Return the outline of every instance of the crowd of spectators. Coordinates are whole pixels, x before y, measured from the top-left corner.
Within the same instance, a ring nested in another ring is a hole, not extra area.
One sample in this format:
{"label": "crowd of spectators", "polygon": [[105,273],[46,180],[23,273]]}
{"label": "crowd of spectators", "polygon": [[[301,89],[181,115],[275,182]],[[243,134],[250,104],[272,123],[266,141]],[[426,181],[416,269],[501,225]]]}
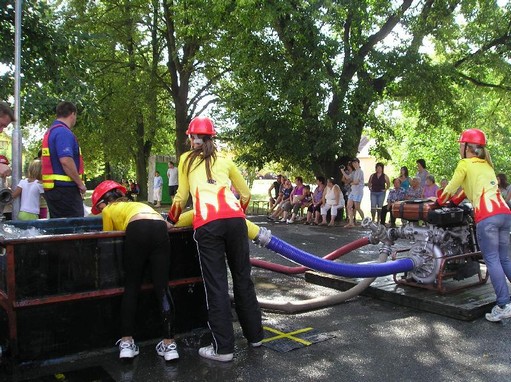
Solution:
{"label": "crowd of spectators", "polygon": [[[375,166],[375,172],[368,177],[368,181],[364,183],[364,174],[361,169],[359,159],[350,160],[345,166],[340,166],[340,181],[338,185],[334,179],[316,175],[315,188],[304,184],[302,176],[295,177],[294,184],[283,175],[278,175],[268,190],[269,202],[269,209],[268,220],[290,224],[301,221],[306,225],[333,226],[338,222],[347,228],[356,226],[357,222],[356,217],[363,221],[364,213],[361,208],[361,203],[364,196],[364,187],[368,186],[371,205],[371,219],[392,227],[396,227],[396,218],[392,213],[392,208],[395,203],[407,200],[419,200],[436,198],[439,190],[445,188],[448,182],[444,177],[438,185],[434,175],[430,174],[424,159],[416,160],[417,168],[416,174],[410,177],[409,170],[406,166],[402,166],[398,176],[392,179],[392,188],[390,179],[384,170],[384,164],[379,162]],[[504,174],[497,174],[500,191],[507,203],[511,206],[511,187]]]}
{"label": "crowd of spectators", "polygon": [[358,159],[355,159],[342,168],[342,178],[339,185],[332,177],[327,179],[320,175],[316,176],[316,185],[313,191],[310,185],[304,184],[302,176],[294,177],[294,187],[291,180],[282,175],[278,176],[268,189],[269,205],[269,213],[267,217],[268,221],[292,224],[300,220],[305,225],[334,226],[336,221],[347,219],[349,214],[345,212],[348,202],[354,209],[352,220],[357,210],[363,219],[363,213],[360,207],[360,202],[362,198],[364,183],[363,174]]}

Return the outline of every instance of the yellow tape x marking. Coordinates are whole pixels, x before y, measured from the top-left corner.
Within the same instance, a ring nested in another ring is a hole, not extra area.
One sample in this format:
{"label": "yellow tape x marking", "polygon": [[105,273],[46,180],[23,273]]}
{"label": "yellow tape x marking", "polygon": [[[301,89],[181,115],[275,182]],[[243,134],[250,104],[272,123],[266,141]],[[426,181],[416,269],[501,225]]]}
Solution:
{"label": "yellow tape x marking", "polygon": [[306,332],[307,332],[314,329],[312,327],[300,329],[292,332],[286,333],[280,331],[269,327],[264,326],[263,329],[276,334],[278,335],[271,337],[263,339],[262,342],[267,342],[272,341],[283,338],[287,338],[294,341],[298,342],[306,346],[308,346],[312,344],[312,342],[307,341],[297,337],[294,337],[294,335]]}

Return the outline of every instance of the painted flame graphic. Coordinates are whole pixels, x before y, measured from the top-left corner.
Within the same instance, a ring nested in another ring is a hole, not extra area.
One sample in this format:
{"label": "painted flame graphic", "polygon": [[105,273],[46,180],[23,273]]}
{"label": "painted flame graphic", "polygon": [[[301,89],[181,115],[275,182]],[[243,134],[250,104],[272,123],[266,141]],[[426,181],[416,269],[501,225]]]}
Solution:
{"label": "painted flame graphic", "polygon": [[200,195],[197,188],[195,195],[195,214],[194,225],[199,226],[209,221],[233,216],[233,214],[239,214],[241,208],[238,203],[236,203],[237,209],[233,208],[232,205],[227,202],[226,195],[226,187],[222,187],[219,191],[217,195],[217,202],[216,207],[214,204],[206,203],[201,203]]}
{"label": "painted flame graphic", "polygon": [[486,194],[484,189],[483,192],[476,206],[474,202],[474,210],[475,218],[476,222],[477,222],[491,215],[502,213],[508,214],[510,213],[509,208],[501,196],[499,190],[493,198]]}

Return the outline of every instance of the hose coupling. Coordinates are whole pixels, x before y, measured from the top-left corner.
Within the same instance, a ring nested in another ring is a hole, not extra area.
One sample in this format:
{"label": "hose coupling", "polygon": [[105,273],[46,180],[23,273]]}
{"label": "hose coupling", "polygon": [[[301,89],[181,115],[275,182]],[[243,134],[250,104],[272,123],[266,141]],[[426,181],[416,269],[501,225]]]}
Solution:
{"label": "hose coupling", "polygon": [[6,188],[0,190],[0,203],[5,204],[7,204],[11,202],[12,200],[12,192],[10,189]]}
{"label": "hose coupling", "polygon": [[260,227],[257,235],[253,241],[255,244],[260,246],[265,247],[270,243],[272,237],[271,232],[270,230],[265,227]]}
{"label": "hose coupling", "polygon": [[371,217],[365,217],[362,222],[362,227],[371,229],[371,233],[369,236],[369,240],[371,244],[377,244],[380,242],[386,243],[388,240],[387,232],[385,226],[372,221]]}
{"label": "hose coupling", "polygon": [[380,255],[381,254],[385,254],[387,257],[391,256],[392,252],[392,248],[391,247],[388,243],[384,243],[379,250]]}

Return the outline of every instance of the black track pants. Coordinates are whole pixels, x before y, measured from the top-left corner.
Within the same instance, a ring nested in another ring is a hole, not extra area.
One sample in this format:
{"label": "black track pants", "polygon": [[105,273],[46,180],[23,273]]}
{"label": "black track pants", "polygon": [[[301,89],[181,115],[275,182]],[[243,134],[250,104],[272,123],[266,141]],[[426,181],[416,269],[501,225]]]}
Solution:
{"label": "black track pants", "polygon": [[220,354],[233,353],[234,349],[234,336],[228,289],[226,258],[233,280],[233,291],[235,302],[235,307],[245,338],[250,342],[257,342],[263,340],[263,332],[261,322],[261,313],[251,276],[251,269],[247,228],[243,218],[229,218],[216,220],[198,228],[195,232],[194,237],[198,246],[202,274],[206,292],[209,325],[212,332],[214,349]]}
{"label": "black track pants", "polygon": [[135,329],[135,319],[138,299],[146,266],[150,264],[154,290],[160,309],[162,321],[162,338],[174,338],[174,317],[175,313],[172,298],[168,287],[170,262],[170,243],[166,223],[160,220],[137,220],[127,224],[124,254],[125,288],[121,306],[121,326],[122,336],[133,336]]}

